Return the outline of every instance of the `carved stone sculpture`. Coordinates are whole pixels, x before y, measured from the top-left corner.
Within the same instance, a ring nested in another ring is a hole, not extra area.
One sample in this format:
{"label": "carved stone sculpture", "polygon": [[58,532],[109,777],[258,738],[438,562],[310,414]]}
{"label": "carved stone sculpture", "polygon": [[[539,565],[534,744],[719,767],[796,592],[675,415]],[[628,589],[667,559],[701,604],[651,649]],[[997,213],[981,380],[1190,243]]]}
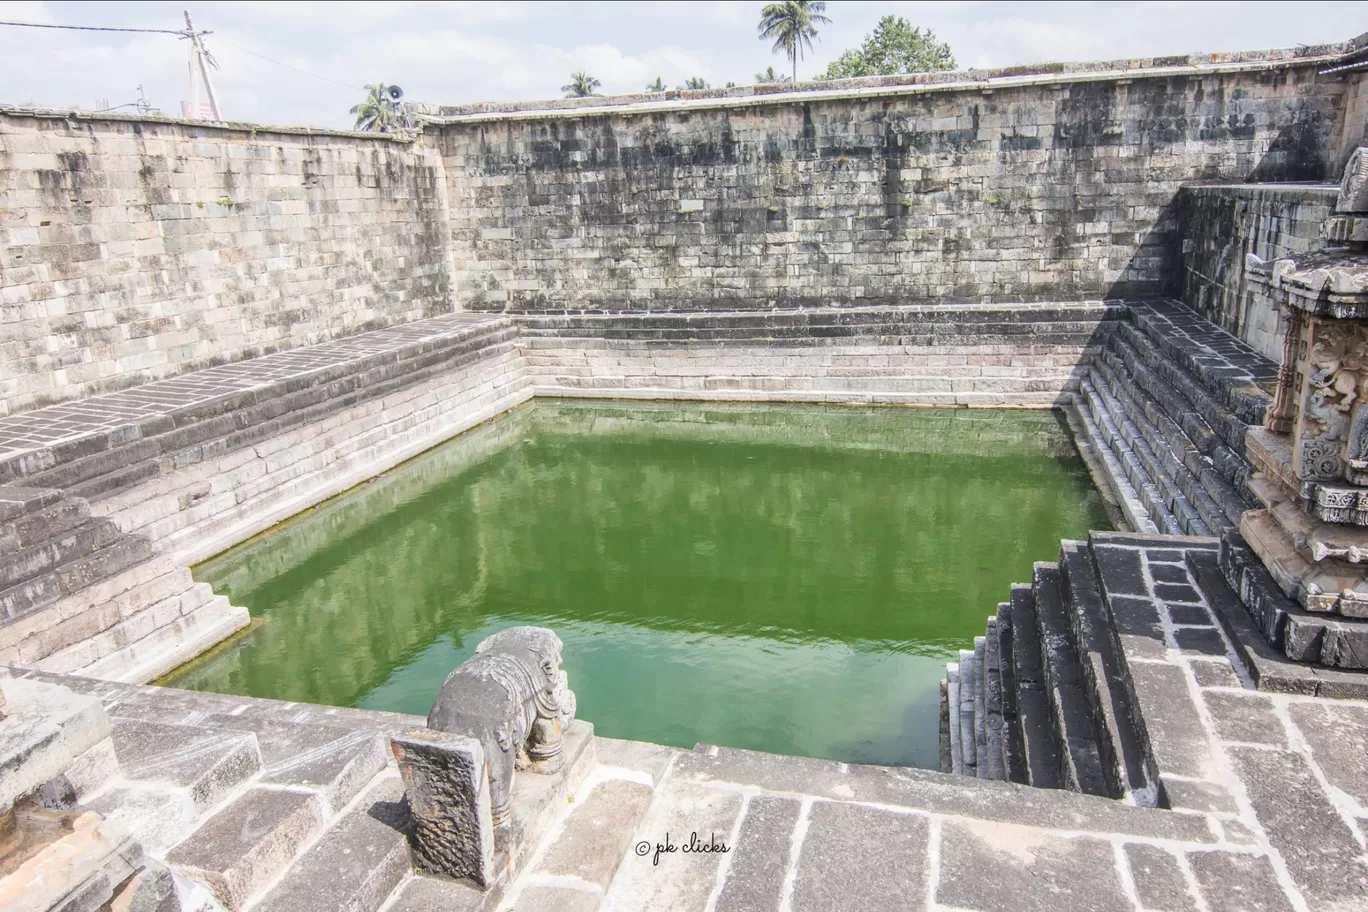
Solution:
{"label": "carved stone sculpture", "polygon": [[[485,890],[509,875],[528,836],[512,823],[511,802],[515,769],[545,774],[559,774],[565,764],[565,733],[574,719],[576,701],[561,666],[562,642],[550,629],[526,626],[503,630],[478,643],[476,655],[449,674],[429,714],[427,729],[392,738],[391,745],[405,784],[414,824],[412,857],[416,867],[425,873],[471,881]],[[584,732],[579,737],[577,757],[584,757]]]}
{"label": "carved stone sculpture", "polygon": [[1268,263],[1250,256],[1245,267],[1252,284],[1264,286],[1286,316],[1287,333],[1275,396],[1262,428],[1250,429],[1245,452],[1259,471],[1247,484],[1265,508],[1244,513],[1240,532],[1282,589],[1308,611],[1334,613],[1350,618],[1368,617],[1368,494],[1368,148],[1359,148],[1348,161],[1335,212],[1322,227],[1328,247]]}
{"label": "carved stone sculpture", "polygon": [[562,642],[551,630],[531,626],[510,628],[485,639],[477,647],[477,654],[450,673],[428,717],[428,729],[471,737],[482,743],[489,776],[491,810],[496,828],[507,821],[514,769],[553,774],[560,769],[564,730],[574,718],[575,699],[561,665]]}

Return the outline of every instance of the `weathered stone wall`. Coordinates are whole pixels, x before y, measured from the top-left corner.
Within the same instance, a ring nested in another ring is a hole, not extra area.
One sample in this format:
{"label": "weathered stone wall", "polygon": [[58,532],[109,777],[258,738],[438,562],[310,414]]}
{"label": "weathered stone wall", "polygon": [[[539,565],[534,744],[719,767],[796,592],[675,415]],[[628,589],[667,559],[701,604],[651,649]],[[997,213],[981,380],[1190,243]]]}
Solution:
{"label": "weathered stone wall", "polygon": [[1281,359],[1282,336],[1276,305],[1264,291],[1245,280],[1246,255],[1252,254],[1266,260],[1305,252],[1320,246],[1319,225],[1332,212],[1337,194],[1337,186],[1281,186],[1230,185],[1183,188],[1175,201],[1178,229],[1175,239],[1174,294],[1199,313],[1238,336],[1275,362]]}
{"label": "weathered stone wall", "polygon": [[1339,150],[1346,80],[1317,75],[1322,59],[1250,60],[1237,65],[1096,64],[1099,71],[1050,75],[957,74],[960,83],[839,89],[772,97],[700,98],[509,113],[460,113],[432,124],[451,174],[452,243],[460,299],[467,308],[524,312],[766,309],[778,307],[1069,300],[1151,295],[1168,291],[1169,242],[1175,237],[1174,197],[1183,182],[1324,180],[1332,175]]}
{"label": "weathered stone wall", "polygon": [[235,360],[452,310],[445,241],[447,214],[442,163],[438,155],[389,138],[285,132],[141,120],[0,112],[0,415],[156,379],[227,360]]}

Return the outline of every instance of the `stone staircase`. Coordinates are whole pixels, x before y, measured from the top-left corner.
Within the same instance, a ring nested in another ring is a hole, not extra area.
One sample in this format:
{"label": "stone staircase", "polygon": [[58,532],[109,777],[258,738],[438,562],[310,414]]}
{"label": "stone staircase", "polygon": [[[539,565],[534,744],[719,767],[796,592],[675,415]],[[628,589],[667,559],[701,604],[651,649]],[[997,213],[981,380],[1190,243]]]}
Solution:
{"label": "stone staircase", "polygon": [[1066,540],[1055,563],[1036,563],[1032,585],[1013,586],[1011,597],[988,622],[986,636],[976,638],[974,651],[961,651],[959,662],[948,667],[946,721],[949,732],[949,771],[982,779],[1010,781],[1042,788],[1056,788],[1153,805],[1152,780],[1135,726],[1120,647],[1111,634],[1113,618],[1090,544]]}
{"label": "stone staircase", "polygon": [[[66,785],[45,796],[51,806],[94,811],[124,826],[149,856],[165,863],[178,879],[182,908],[294,912],[301,910],[489,910],[511,908],[510,881],[486,894],[466,885],[413,875],[409,853],[409,820],[403,785],[388,746],[389,737],[426,725],[422,717],[164,689],[18,669],[19,678],[60,685],[98,699],[109,717],[109,739],[77,761]],[[523,812],[529,832],[537,834],[518,884],[517,909],[597,909],[648,810],[676,750],[594,737],[590,726],[577,722],[567,740],[567,777],[557,788],[544,789],[550,778],[530,775],[515,780],[514,806]]]}
{"label": "stone staircase", "polygon": [[1079,365],[1100,349],[1101,340],[1123,315],[1124,308],[1092,302],[1079,304],[831,309],[697,314],[593,314],[520,316],[525,363],[538,395],[898,403],[926,405],[1012,405],[1044,407],[1059,403],[1062,393],[1078,389]]}
{"label": "stone staircase", "polygon": [[505,317],[454,315],[219,367],[0,421],[0,426],[21,425],[35,444],[0,454],[0,662],[137,682],[151,680],[248,624],[248,614],[192,580],[187,567],[530,397],[530,388],[517,369],[516,326]]}
{"label": "stone staircase", "polygon": [[1264,390],[1275,378],[1278,365],[1175,301],[1128,305],[1131,320],[1119,323],[1086,371],[1074,402],[1080,441],[1089,441],[1100,454],[1130,525],[1140,531],[1179,535],[1218,535],[1238,526],[1241,512],[1259,506],[1246,485],[1254,470],[1243,454],[1247,428],[1260,423],[1271,396]]}

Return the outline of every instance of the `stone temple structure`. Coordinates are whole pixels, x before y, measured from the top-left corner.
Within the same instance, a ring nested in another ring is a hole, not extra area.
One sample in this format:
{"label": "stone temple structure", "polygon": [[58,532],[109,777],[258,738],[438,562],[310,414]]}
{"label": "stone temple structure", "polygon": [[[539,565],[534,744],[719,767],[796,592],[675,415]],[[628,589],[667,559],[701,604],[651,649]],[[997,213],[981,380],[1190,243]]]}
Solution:
{"label": "stone temple structure", "polygon": [[[416,106],[417,136],[384,136],[0,107],[0,907],[26,910],[870,910],[1358,910],[1368,908],[1368,194],[1368,36],[1327,46],[507,105]],[[156,688],[148,683],[251,623],[246,611],[192,578],[188,567],[535,396],[1059,408],[1126,530],[1070,541],[985,613],[985,632],[946,669],[939,772],[854,765],[700,745],[690,751],[599,737],[577,712],[555,632],[525,627],[497,634],[447,680],[428,718]]]}

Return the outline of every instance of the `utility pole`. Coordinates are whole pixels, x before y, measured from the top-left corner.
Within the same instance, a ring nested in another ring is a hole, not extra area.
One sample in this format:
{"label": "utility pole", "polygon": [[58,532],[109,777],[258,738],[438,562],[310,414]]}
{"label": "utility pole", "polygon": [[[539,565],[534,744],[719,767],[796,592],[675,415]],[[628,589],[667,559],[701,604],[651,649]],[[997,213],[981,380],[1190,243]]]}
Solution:
{"label": "utility pole", "polygon": [[184,13],[187,26],[185,35],[191,41],[191,55],[189,63],[191,119],[199,119],[199,86],[196,78],[196,68],[202,78],[207,93],[213,119],[219,121],[224,119],[213,88],[209,73],[209,56],[202,43],[201,36],[207,32],[196,32],[190,14],[187,9]]}

